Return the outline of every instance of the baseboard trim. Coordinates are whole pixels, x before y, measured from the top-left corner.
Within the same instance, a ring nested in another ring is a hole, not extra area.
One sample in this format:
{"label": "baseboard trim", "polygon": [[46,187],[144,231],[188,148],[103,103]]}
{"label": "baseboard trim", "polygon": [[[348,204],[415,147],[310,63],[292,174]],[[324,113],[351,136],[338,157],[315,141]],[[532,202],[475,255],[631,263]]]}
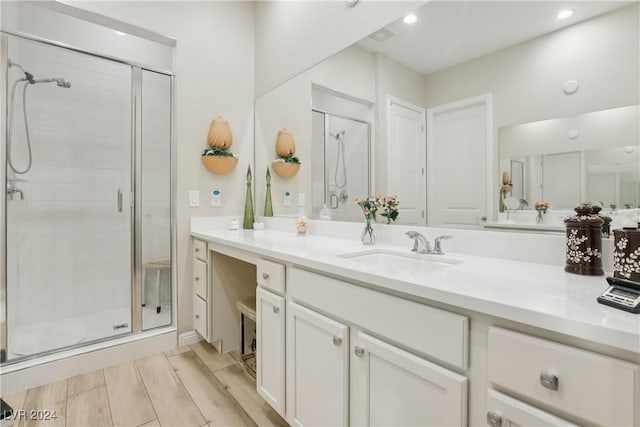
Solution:
{"label": "baseboard trim", "polygon": [[194,330],[179,334],[178,338],[178,342],[180,347],[197,343],[203,340],[203,338]]}

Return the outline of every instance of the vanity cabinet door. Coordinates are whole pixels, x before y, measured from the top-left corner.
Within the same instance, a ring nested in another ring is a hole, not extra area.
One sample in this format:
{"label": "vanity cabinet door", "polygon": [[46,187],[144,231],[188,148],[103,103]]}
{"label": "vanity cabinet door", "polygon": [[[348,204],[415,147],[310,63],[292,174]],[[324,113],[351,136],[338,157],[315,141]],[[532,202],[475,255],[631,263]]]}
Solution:
{"label": "vanity cabinet door", "polygon": [[353,342],[351,356],[351,425],[358,426],[462,426],[467,424],[467,379],[464,377],[364,333],[358,331]]}
{"label": "vanity cabinet door", "polygon": [[289,301],[287,308],[287,421],[293,426],[348,426],[348,328],[342,324],[301,306]]}
{"label": "vanity cabinet door", "polygon": [[257,391],[283,418],[285,414],[285,307],[284,298],[258,287],[256,291],[256,307],[257,371],[256,381]]}

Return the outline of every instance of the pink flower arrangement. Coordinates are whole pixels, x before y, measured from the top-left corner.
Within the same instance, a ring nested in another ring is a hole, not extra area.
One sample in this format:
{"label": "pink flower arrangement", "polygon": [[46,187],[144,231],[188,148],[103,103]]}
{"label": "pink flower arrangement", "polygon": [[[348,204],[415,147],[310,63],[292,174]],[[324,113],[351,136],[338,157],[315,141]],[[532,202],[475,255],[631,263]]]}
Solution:
{"label": "pink flower arrangement", "polygon": [[376,213],[379,211],[383,211],[379,214],[387,219],[387,223],[389,223],[396,220],[399,213],[397,207],[399,203],[396,196],[389,196],[383,197],[379,195],[375,196],[371,196],[368,198],[356,198],[354,202],[362,208],[365,219],[376,220]]}
{"label": "pink flower arrangement", "polygon": [[361,207],[364,215],[366,219],[371,219],[376,220],[376,214],[377,210],[381,208],[384,203],[384,199],[380,196],[370,196],[372,197],[362,199],[360,198],[355,198],[355,203]]}
{"label": "pink flower arrangement", "polygon": [[397,196],[388,196],[384,198],[383,207],[383,211],[380,215],[386,218],[389,225],[392,221],[396,221],[397,217],[398,217],[399,213],[397,206],[399,205],[399,201],[397,200]]}
{"label": "pink flower arrangement", "polygon": [[546,213],[546,211],[550,209],[551,205],[547,202],[536,202],[534,206],[535,206],[535,210],[539,212]]}

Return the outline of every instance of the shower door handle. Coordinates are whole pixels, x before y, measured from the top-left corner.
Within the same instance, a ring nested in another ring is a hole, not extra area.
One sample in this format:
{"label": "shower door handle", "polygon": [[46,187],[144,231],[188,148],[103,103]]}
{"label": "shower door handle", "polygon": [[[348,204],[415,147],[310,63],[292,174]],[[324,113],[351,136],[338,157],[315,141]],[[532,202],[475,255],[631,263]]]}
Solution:
{"label": "shower door handle", "polygon": [[117,209],[118,213],[122,213],[123,211],[123,193],[121,189],[118,189],[117,192]]}

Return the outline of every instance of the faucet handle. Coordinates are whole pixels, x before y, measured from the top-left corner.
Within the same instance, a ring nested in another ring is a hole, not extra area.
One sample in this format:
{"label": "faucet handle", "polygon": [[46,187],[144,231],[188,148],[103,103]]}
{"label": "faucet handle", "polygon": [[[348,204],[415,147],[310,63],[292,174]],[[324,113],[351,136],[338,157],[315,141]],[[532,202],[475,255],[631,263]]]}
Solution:
{"label": "faucet handle", "polygon": [[414,240],[414,242],[413,247],[411,251],[413,252],[417,252],[418,250],[418,246],[417,233],[414,231],[408,231],[404,234],[406,235],[410,238]]}
{"label": "faucet handle", "polygon": [[445,240],[454,238],[450,235],[443,235],[436,237],[434,241],[434,248],[433,253],[435,254],[442,255],[445,253],[442,251],[441,244],[441,240]]}

